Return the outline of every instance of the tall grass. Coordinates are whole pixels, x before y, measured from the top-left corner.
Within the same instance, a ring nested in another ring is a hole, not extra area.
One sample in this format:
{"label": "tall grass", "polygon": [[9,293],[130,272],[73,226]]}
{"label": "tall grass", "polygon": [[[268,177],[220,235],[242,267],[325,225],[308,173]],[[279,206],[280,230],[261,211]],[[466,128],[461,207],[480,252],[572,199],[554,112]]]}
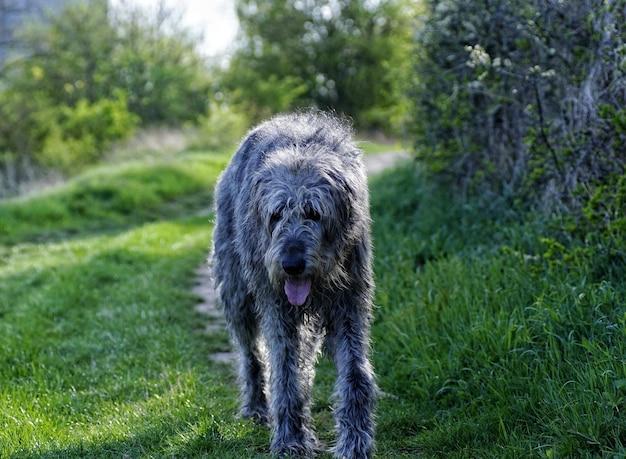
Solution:
{"label": "tall grass", "polygon": [[[626,290],[623,264],[609,275],[603,258],[575,243],[555,254],[550,224],[527,210],[513,210],[504,202],[464,202],[419,180],[420,173],[410,167],[380,176],[372,185],[372,204],[375,226],[379,309],[375,329],[376,364],[383,388],[412,403],[407,416],[425,420],[409,433],[414,450],[427,457],[623,457],[626,453],[626,425],[622,412],[626,407]],[[623,254],[625,246],[615,248]]]}

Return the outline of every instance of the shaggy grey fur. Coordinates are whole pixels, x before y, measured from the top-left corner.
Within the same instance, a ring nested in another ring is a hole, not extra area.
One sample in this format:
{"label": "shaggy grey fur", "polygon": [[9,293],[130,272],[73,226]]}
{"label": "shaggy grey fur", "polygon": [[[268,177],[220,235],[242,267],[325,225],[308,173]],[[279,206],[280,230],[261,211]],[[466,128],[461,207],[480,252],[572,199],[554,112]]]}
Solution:
{"label": "shaggy grey fur", "polygon": [[240,379],[242,387],[241,415],[270,423],[272,427],[271,452],[280,455],[311,456],[320,448],[311,424],[311,392],[317,355],[322,344],[337,366],[335,419],[338,437],[333,452],[336,458],[367,458],[372,456],[374,447],[374,403],[376,387],[370,360],[369,326],[371,319],[373,284],[368,188],[361,154],[351,139],[351,131],[344,121],[327,114],[308,112],[277,117],[262,124],[248,134],[220,179],[216,189],[217,220],[214,234],[213,261],[214,276],[229,327],[240,354]]}

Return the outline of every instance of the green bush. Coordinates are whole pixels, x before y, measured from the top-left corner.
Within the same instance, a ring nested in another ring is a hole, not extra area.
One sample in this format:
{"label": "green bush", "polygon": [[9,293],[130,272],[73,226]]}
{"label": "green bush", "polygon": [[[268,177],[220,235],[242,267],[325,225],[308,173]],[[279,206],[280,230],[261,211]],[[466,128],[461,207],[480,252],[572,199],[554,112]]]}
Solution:
{"label": "green bush", "polygon": [[254,122],[283,110],[310,106],[333,109],[353,118],[356,126],[365,129],[397,133],[395,123],[404,113],[402,86],[407,76],[411,31],[409,19],[414,12],[414,2],[402,0],[383,0],[375,2],[364,2],[355,0],[292,2],[238,0],[236,4],[242,35],[242,40],[220,82],[220,91],[232,95],[235,101],[245,107]]}
{"label": "green bush", "polygon": [[139,120],[137,116],[130,113],[127,108],[126,98],[119,93],[117,98],[113,100],[103,99],[93,104],[84,99],[79,100],[75,107],[62,106],[50,111],[57,116],[44,140],[41,150],[34,153],[34,158],[43,166],[58,169],[64,172],[73,172],[98,161],[112,141],[124,138],[132,134],[138,124]]}
{"label": "green bush", "polygon": [[40,92],[25,93],[0,90],[0,197],[15,192],[21,184],[38,176],[41,172],[41,168],[33,158],[32,152],[40,150],[46,137],[54,125],[54,116],[50,115],[50,107],[48,99]]}
{"label": "green bush", "polygon": [[197,42],[189,30],[185,29],[174,11],[166,8],[154,13],[144,9],[127,5],[111,7],[106,0],[69,2],[65,8],[49,14],[45,21],[33,24],[22,32],[20,38],[26,51],[24,59],[16,62],[6,77],[7,87],[22,92],[39,91],[47,95],[52,104],[74,106],[84,98],[92,105],[101,99],[114,99],[120,90],[126,94],[130,111],[139,116],[141,124],[181,124],[194,119],[207,109],[208,80],[206,64],[195,51]]}
{"label": "green bush", "polygon": [[[621,152],[626,139],[624,131],[624,99],[626,44],[623,26],[626,22],[623,7],[597,0],[585,4],[545,1],[530,3],[519,0],[508,0],[503,2],[446,0],[441,2],[427,1],[428,14],[419,33],[414,55],[413,122],[417,155],[438,176],[462,187],[482,193],[520,193],[527,199],[540,200],[549,211],[560,207],[577,214],[593,194],[595,187],[607,185],[626,170],[626,159]],[[617,197],[604,194],[610,202]]]}
{"label": "green bush", "polygon": [[205,64],[195,51],[195,41],[192,35],[180,25],[172,11],[164,9],[152,17],[145,10],[125,6],[112,9],[105,0],[70,2],[67,7],[50,15],[44,22],[31,24],[19,33],[23,55],[4,70],[0,84],[0,196],[17,193],[22,183],[39,180],[50,168],[70,174],[100,159],[111,142],[131,134],[138,125],[160,124],[179,125],[193,121],[206,112],[208,99],[208,78]]}
{"label": "green bush", "polygon": [[189,144],[189,148],[200,150],[205,149],[211,150],[228,149],[234,150],[242,139],[246,131],[250,126],[250,122],[247,116],[241,110],[225,107],[215,106],[210,110],[208,115],[200,116],[197,121],[195,126],[191,128],[193,134]]}

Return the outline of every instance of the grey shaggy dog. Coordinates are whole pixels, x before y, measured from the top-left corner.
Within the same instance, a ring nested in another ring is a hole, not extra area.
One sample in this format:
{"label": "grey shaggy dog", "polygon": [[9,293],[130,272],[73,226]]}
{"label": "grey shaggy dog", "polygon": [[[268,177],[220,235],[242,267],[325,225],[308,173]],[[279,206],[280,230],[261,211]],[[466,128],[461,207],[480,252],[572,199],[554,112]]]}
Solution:
{"label": "grey shaggy dog", "polygon": [[241,416],[270,423],[272,428],[271,451],[278,455],[311,456],[321,448],[311,425],[311,393],[317,356],[322,345],[337,366],[335,419],[337,432],[336,444],[332,450],[336,458],[370,458],[374,448],[374,407],[376,387],[369,357],[370,347],[369,332],[374,284],[371,263],[369,200],[366,175],[361,154],[351,139],[351,130],[344,120],[319,112],[307,112],[273,118],[250,131],[221,177],[216,189],[217,220],[214,234],[213,267],[216,284],[232,336],[240,354],[240,380],[242,388]]}

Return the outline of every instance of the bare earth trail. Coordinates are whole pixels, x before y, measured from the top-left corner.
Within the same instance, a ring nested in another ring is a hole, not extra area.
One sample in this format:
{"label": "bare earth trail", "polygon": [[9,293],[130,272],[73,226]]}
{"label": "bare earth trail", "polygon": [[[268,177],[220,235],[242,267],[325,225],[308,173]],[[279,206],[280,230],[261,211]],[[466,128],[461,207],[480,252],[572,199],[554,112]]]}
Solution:
{"label": "bare earth trail", "polygon": [[[196,285],[193,289],[193,293],[201,299],[201,302],[196,306],[196,310],[205,316],[207,320],[206,331],[207,334],[212,334],[226,330],[226,323],[221,310],[217,305],[217,295],[213,287],[213,282],[211,273],[207,263],[203,263],[196,271]],[[409,159],[410,156],[405,152],[400,151],[368,155],[364,156],[366,165],[367,173],[373,175],[382,171],[387,168],[391,167],[401,161]],[[210,355],[211,359],[216,362],[223,363],[233,363],[236,359],[236,354],[233,352],[217,352]]]}

